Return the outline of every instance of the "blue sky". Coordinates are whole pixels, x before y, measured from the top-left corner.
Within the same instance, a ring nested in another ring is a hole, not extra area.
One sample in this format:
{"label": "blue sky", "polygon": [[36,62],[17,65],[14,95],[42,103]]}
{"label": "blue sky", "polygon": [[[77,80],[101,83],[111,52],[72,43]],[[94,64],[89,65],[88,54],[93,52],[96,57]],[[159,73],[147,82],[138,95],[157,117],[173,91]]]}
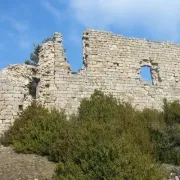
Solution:
{"label": "blue sky", "polygon": [[34,49],[32,44],[41,42],[44,38],[52,36],[53,32],[61,32],[64,38],[64,47],[67,48],[67,57],[73,70],[77,70],[81,68],[82,64],[82,34],[85,29],[95,29],[112,31],[114,33],[121,34],[125,36],[150,39],[150,40],[165,41],[172,41],[176,43],[180,43],[180,37],[179,33],[180,25],[180,0],[1,0],[0,7],[0,70],[10,64],[22,63],[29,58],[30,52]]}

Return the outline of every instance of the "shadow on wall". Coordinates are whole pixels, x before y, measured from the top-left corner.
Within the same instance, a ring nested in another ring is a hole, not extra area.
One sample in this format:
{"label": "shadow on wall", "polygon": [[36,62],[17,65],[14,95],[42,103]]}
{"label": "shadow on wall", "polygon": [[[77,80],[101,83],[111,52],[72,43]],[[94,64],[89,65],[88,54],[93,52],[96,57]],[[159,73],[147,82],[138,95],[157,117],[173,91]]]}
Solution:
{"label": "shadow on wall", "polygon": [[30,82],[28,87],[29,89],[29,94],[34,98],[32,99],[36,99],[37,94],[37,90],[38,84],[40,81],[41,80],[37,78],[33,78],[31,82]]}

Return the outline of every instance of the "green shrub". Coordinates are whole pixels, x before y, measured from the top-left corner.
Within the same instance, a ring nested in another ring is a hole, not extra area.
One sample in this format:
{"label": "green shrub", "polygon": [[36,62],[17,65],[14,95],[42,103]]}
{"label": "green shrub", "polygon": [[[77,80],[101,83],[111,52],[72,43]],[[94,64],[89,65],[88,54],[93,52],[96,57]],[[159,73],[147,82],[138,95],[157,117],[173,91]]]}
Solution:
{"label": "green shrub", "polygon": [[[149,113],[149,116],[147,116],[147,112],[142,112],[146,114],[146,117],[149,122],[150,120],[150,124],[149,129],[151,138],[153,142],[155,142],[156,149],[158,154],[158,159],[163,163],[171,163],[176,165],[180,165],[180,105],[179,101],[167,102],[167,100],[164,100],[163,112],[159,112],[155,110],[157,112],[155,113]],[[152,125],[152,123],[154,124],[155,122],[156,126]],[[148,110],[149,112],[153,110]]]}
{"label": "green shrub", "polygon": [[[62,163],[61,162],[57,164],[57,166],[55,170],[55,174],[53,179],[56,180],[84,180],[88,178],[84,175],[84,174],[82,170],[79,166],[72,162],[66,161],[68,162]],[[61,174],[61,176],[58,175]]]}
{"label": "green shrub", "polygon": [[154,126],[154,123],[149,123],[149,119],[154,120],[155,116],[159,120],[159,116],[158,112],[150,112],[150,110],[143,111],[143,113],[134,109],[130,104],[118,102],[114,97],[106,95],[99,91],[95,91],[93,95],[88,99],[83,99],[79,108],[77,116],[72,116],[67,122],[64,112],[58,112],[54,110],[50,111],[40,106],[34,105],[34,104],[24,111],[19,118],[15,121],[14,125],[10,128],[2,139],[2,143],[7,145],[12,144],[16,151],[26,153],[35,153],[48,156],[50,160],[54,161],[58,163],[55,172],[54,179],[58,180],[71,179],[76,179],[81,180],[85,179],[94,180],[109,179],[126,180],[124,179],[133,180],[159,180],[163,179],[163,173],[159,167],[154,155],[156,151],[153,143],[151,142],[153,138],[150,133],[153,129],[155,131],[161,129],[158,125]]}
{"label": "green shrub", "polygon": [[23,111],[18,119],[16,119],[13,125],[13,126],[10,127],[8,131],[5,132],[1,139],[1,143],[4,145],[8,145],[13,144],[13,141],[16,140],[21,139],[21,136],[24,135],[20,132],[22,131],[24,132],[27,125],[30,121],[36,121],[36,119],[43,119],[40,117],[45,117],[49,114],[48,110],[44,108],[41,106],[37,106],[36,103],[32,103],[32,105],[28,107],[25,111]]}
{"label": "green shrub", "polygon": [[[146,154],[142,153],[141,148],[135,143],[131,140],[132,136],[125,133],[118,141],[116,140],[111,144],[109,139],[106,145],[102,142],[99,146],[98,144],[101,142],[97,141],[97,145],[92,146],[88,147],[84,152],[80,154],[71,162],[71,167],[67,166],[67,162],[61,163],[57,165],[56,174],[56,179],[66,179],[70,174],[73,178],[71,179],[87,179],[91,180],[102,179],[120,179],[137,180],[141,179],[154,180],[154,179],[159,180],[163,179],[163,175],[164,175],[158,165],[153,162],[150,154]],[[63,172],[61,171],[63,166]]]}
{"label": "green shrub", "polygon": [[22,113],[19,118],[15,120],[14,124],[10,128],[4,135],[1,139],[1,143],[4,145],[8,145],[12,144],[17,152],[30,153],[35,153],[43,155],[47,155],[49,154],[49,150],[51,147],[51,143],[54,139],[54,138],[58,137],[58,130],[60,129],[67,124],[66,117],[64,113],[65,112],[59,112],[55,110],[53,110],[50,112],[45,108],[40,105],[37,105],[34,103],[30,106],[23,112]]}
{"label": "green shrub", "polygon": [[117,100],[110,95],[111,96],[106,96],[102,93],[99,91],[95,90],[94,94],[91,95],[90,99],[83,99],[78,110],[79,114],[79,119],[84,121],[87,120],[93,121],[91,120],[98,121],[109,121],[115,118],[118,118],[120,115],[119,109],[117,104]]}
{"label": "green shrub", "polygon": [[163,105],[164,113],[164,119],[167,125],[173,126],[176,123],[180,123],[180,102],[178,101],[177,100],[170,103],[171,102],[167,102],[166,98],[164,101],[164,107]]}
{"label": "green shrub", "polygon": [[[67,152],[62,151],[61,144],[59,143],[58,153],[52,153],[60,155],[58,160],[62,163],[59,164],[64,167],[63,171],[57,167],[56,178],[59,179],[67,178],[66,176],[70,174],[76,179],[77,173],[81,175],[83,179],[136,179],[153,179],[162,179],[163,175],[159,168],[155,163],[152,158],[151,153],[152,146],[144,131],[136,132],[135,131],[131,132],[132,128],[122,131],[118,121],[108,123],[102,122],[93,122],[87,121],[79,125],[75,132],[73,132],[74,136],[73,141],[70,137],[71,144],[70,148],[67,148]],[[68,167],[66,163],[70,161],[73,169],[78,168],[72,172],[72,169]],[[54,144],[58,144],[56,141]]]}
{"label": "green shrub", "polygon": [[[163,174],[152,158],[154,154],[154,147],[150,140],[148,125],[147,121],[142,119],[142,115],[139,111],[135,111],[129,104],[119,102],[111,96],[107,96],[97,90],[89,99],[84,99],[79,107],[79,111],[76,124],[74,123],[73,127],[65,143],[58,139],[54,143],[53,147],[57,147],[56,151],[52,152],[51,157],[56,154],[55,160],[60,163],[56,170],[56,179],[68,179],[67,176],[71,175],[75,179],[99,179],[149,179],[162,179]],[[69,162],[73,169],[69,168]],[[53,151],[56,148],[52,148]]]}

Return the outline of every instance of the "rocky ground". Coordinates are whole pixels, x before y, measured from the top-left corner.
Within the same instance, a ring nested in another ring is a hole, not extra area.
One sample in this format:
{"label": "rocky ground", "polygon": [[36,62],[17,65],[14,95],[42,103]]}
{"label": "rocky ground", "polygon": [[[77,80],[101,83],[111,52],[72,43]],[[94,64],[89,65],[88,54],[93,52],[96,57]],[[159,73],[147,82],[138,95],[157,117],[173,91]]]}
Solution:
{"label": "rocky ground", "polygon": [[169,171],[169,179],[167,180],[180,180],[180,166],[177,166],[166,164],[161,165],[163,166],[163,169],[164,167],[167,171],[168,173]]}
{"label": "rocky ground", "polygon": [[[54,172],[55,167],[55,163],[48,161],[46,157],[44,157],[32,154],[19,154],[15,153],[11,147],[5,147],[0,145],[0,180],[51,180]],[[168,171],[170,175],[168,179],[169,180],[180,180],[180,167],[166,164],[161,165]]]}
{"label": "rocky ground", "polygon": [[32,154],[31,155],[27,154],[19,154],[15,153],[11,147],[5,147],[0,145],[0,180],[47,180],[52,179],[52,176],[54,172],[55,167],[54,163],[48,161],[47,158],[39,156]]}

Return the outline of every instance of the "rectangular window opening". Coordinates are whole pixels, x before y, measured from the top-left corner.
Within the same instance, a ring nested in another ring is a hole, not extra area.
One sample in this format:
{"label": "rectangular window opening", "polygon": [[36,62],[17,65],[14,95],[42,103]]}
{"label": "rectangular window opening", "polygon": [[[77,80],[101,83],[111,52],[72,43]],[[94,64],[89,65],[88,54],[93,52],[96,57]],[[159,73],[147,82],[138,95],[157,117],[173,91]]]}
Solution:
{"label": "rectangular window opening", "polygon": [[142,66],[140,70],[140,75],[143,80],[150,84],[153,84],[152,73],[152,67],[150,66],[144,65],[146,66]]}

